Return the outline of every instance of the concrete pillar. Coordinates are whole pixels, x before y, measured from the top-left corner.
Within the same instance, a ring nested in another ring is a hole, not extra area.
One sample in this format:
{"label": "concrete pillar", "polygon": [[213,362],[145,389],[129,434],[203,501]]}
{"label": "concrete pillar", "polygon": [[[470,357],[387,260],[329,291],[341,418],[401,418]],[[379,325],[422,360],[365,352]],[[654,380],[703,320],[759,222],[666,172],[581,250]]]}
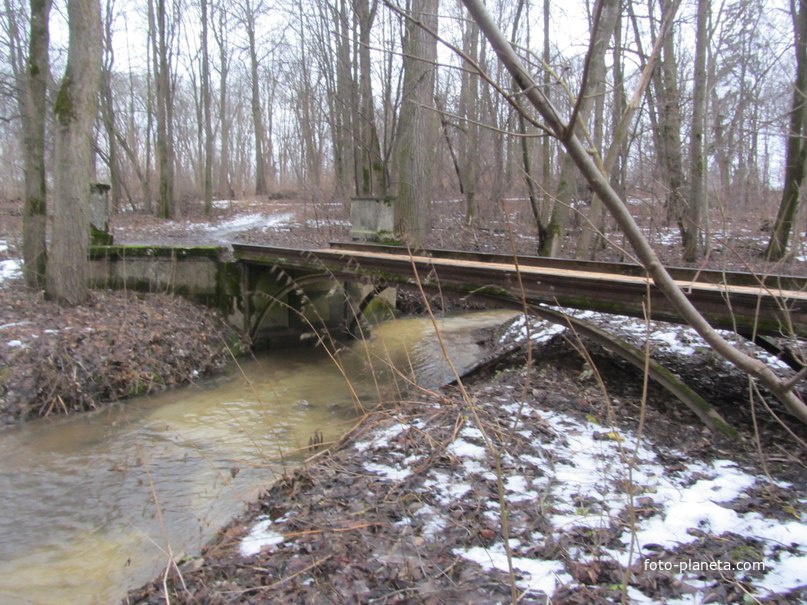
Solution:
{"label": "concrete pillar", "polygon": [[113,242],[113,237],[110,232],[109,227],[109,195],[110,185],[103,183],[92,183],[90,186],[90,215],[91,245],[111,245]]}
{"label": "concrete pillar", "polygon": [[394,230],[394,197],[356,197],[351,199],[350,214],[351,226],[350,237],[355,240],[388,242],[395,239]]}

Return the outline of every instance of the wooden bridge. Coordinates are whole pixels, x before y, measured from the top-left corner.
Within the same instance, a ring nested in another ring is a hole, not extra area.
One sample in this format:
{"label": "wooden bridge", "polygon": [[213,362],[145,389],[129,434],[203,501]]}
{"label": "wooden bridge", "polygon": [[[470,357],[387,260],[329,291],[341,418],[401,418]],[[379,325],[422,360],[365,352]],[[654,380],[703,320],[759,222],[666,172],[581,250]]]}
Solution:
{"label": "wooden bridge", "polygon": [[[333,244],[329,249],[305,250],[234,244],[234,253],[244,270],[242,282],[248,302],[259,281],[273,268],[300,287],[290,289],[291,293],[308,283],[351,282],[376,285],[364,291],[364,300],[354,301],[355,309],[363,308],[367,298],[385,286],[423,286],[426,291],[439,291],[478,300],[499,300],[503,304],[549,305],[654,319],[680,323],[681,318],[641,267],[633,264],[577,261],[537,257],[517,257],[480,253],[434,250],[411,254],[405,248],[370,244]],[[698,310],[716,327],[733,330],[745,336],[807,336],[807,279],[776,275],[758,276],[749,273],[673,268],[670,273]]]}
{"label": "wooden bridge", "polygon": [[[341,243],[326,249],[309,250],[233,244],[233,254],[216,247],[146,246],[98,246],[91,251],[95,286],[172,292],[222,308],[229,320],[255,343],[282,344],[325,329],[332,334],[352,331],[374,299],[404,288],[526,310],[545,319],[570,326],[641,370],[648,369],[651,377],[679,398],[711,428],[733,435],[732,430],[698,394],[653,360],[646,360],[644,351],[609,334],[606,329],[562,312],[564,307],[680,323],[682,319],[638,264],[586,262],[537,257],[516,257],[481,253],[435,250],[413,253],[403,248],[373,244]],[[788,351],[795,338],[807,338],[807,278],[776,275],[758,276],[750,273],[674,268],[668,270],[689,299],[714,327],[729,329],[756,342],[791,365],[798,372],[804,368],[802,359]]]}

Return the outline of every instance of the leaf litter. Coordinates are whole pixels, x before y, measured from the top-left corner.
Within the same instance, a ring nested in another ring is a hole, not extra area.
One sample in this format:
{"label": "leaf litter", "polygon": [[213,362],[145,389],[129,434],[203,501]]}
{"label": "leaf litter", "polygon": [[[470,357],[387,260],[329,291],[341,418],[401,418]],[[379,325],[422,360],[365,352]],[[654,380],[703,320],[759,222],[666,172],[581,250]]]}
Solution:
{"label": "leaf litter", "polygon": [[[370,414],[334,448],[313,455],[302,468],[269,487],[245,516],[236,520],[196,558],[183,562],[165,585],[158,581],[130,594],[130,603],[245,603],[506,603],[512,600],[510,568],[519,603],[647,603],[754,602],[793,603],[807,600],[807,501],[803,472],[795,465],[767,463],[779,477],[766,477],[754,460],[753,437],[745,433],[737,444],[713,439],[685,410],[670,414],[667,394],[651,388],[644,435],[635,434],[640,381],[614,365],[605,372],[614,422],[609,422],[601,391],[568,345],[558,330],[536,346],[535,363],[528,376],[524,357],[505,360],[466,381],[470,400],[464,400],[456,388],[421,394],[414,401]],[[268,536],[264,542],[254,540],[262,531]]]}

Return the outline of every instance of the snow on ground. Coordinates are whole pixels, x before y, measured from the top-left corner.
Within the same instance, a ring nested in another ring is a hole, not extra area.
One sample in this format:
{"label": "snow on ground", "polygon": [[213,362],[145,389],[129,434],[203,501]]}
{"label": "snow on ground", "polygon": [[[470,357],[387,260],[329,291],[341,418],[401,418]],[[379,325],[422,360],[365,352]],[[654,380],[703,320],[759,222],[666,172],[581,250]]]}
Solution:
{"label": "snow on ground", "polygon": [[[517,419],[532,453],[520,452],[517,459],[505,452],[501,455],[504,493],[510,513],[511,559],[519,588],[529,594],[552,595],[558,588],[576,585],[568,563],[609,561],[638,570],[662,550],[669,553],[706,536],[734,535],[748,538],[759,546],[765,568],[763,573],[734,572],[757,598],[807,586],[807,518],[802,514],[783,520],[744,510],[739,504],[769,480],[746,472],[730,460],[689,461],[684,453],[639,439],[634,434],[575,419],[563,413],[541,409],[530,402],[486,402],[501,407],[510,418]],[[480,495],[478,485],[497,479],[482,431],[468,419],[453,435],[444,452],[456,462],[450,467],[428,468],[417,492],[424,506],[404,513],[395,526],[403,533],[419,528],[420,539],[440,541],[442,532],[457,524],[456,510],[470,506],[493,527],[499,527],[502,504],[492,490],[474,504],[468,504]],[[425,459],[406,452],[407,431],[423,432],[424,421],[400,420],[352,446],[366,471],[391,484],[408,480]],[[557,535],[612,528],[618,538],[598,547],[573,546],[562,556],[540,557],[541,548]],[[487,545],[453,549],[453,553],[488,570],[508,571],[508,556],[500,536]],[[272,522],[262,518],[241,543],[242,554],[258,552],[263,546],[275,544],[283,538],[269,529]],[[670,598],[669,603],[700,603],[710,591],[709,582],[701,580],[697,571],[672,570],[668,573],[692,591],[685,602]],[[519,526],[521,506],[544,518],[547,530],[542,533],[529,524]],[[629,595],[632,602],[658,602],[631,585]],[[638,516],[633,526],[625,522],[630,507],[648,512]],[[675,471],[667,470],[661,460],[678,460]],[[795,501],[792,510],[803,509],[807,501]],[[792,487],[784,482],[775,483],[780,489]],[[692,558],[682,555],[682,563]]]}
{"label": "snow on ground", "polygon": [[253,526],[248,535],[243,538],[239,550],[242,556],[247,557],[257,554],[264,548],[273,546],[280,543],[284,540],[283,536],[271,529],[273,523],[271,519],[267,518],[262,518]]}
{"label": "snow on ground", "polygon": [[[12,259],[10,260],[0,260],[0,282],[10,279],[21,277],[22,271],[22,264],[20,260],[16,259]],[[5,242],[0,241],[0,251],[5,251],[7,248]]]}
{"label": "snow on ground", "polygon": [[207,223],[202,223],[196,226],[196,228],[208,232],[216,237],[223,238],[233,234],[255,228],[259,228],[264,232],[270,229],[289,222],[294,216],[289,213],[273,214],[254,213],[239,215],[232,219],[223,222]]}
{"label": "snow on ground", "polygon": [[[648,338],[651,346],[651,354],[659,353],[687,356],[708,350],[709,346],[694,329],[688,326],[652,321],[648,323],[632,317],[548,306],[546,307],[602,327],[609,333],[643,349]],[[739,343],[759,359],[775,369],[790,370],[789,366],[760,348],[752,346],[747,340],[727,330],[715,330],[724,338],[730,342]],[[531,321],[529,328],[531,340],[537,344],[545,343],[554,336],[565,331],[567,327],[546,321]],[[503,338],[527,339],[527,319],[522,315],[511,324]]]}

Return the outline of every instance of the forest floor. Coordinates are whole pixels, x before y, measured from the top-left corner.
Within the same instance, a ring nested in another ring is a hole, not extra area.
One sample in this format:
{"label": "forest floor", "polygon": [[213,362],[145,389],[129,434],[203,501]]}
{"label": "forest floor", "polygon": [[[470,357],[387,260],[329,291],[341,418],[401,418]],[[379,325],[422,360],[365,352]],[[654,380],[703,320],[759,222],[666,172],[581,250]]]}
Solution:
{"label": "forest floor", "polygon": [[[596,346],[541,324],[519,321],[501,339],[503,350],[519,344],[512,353],[440,392],[412,391],[408,400],[370,414],[336,446],[316,453],[298,470],[271,486],[198,555],[169,567],[166,577],[129,594],[128,603],[471,603],[515,602],[594,603],[807,602],[807,430],[749,403],[746,380],[703,347],[691,332],[657,325],[655,345],[665,364],[698,389],[741,434],[735,441],[711,435],[689,411],[651,384],[645,397],[642,377]],[[226,332],[215,314],[200,322],[199,309],[176,300],[97,293],[85,309],[62,310],[23,290],[19,273],[21,221],[17,204],[0,206],[0,380],[19,374],[21,354],[31,352],[27,376],[47,367],[45,389],[60,379],[82,383],[58,364],[67,357],[80,358],[91,383],[114,391],[110,371],[166,362],[178,370],[155,369],[140,378],[147,389],[167,386],[153,375],[174,375],[186,380],[221,363]],[[191,212],[177,221],[158,221],[141,213],[121,213],[111,221],[116,243],[219,243],[243,241],[275,245],[320,246],[348,236],[345,206],[279,200],[218,203],[212,220]],[[505,221],[488,220],[482,230],[464,227],[459,202],[442,202],[428,246],[532,254],[535,241],[523,208],[510,208]],[[760,257],[766,236],[752,220],[740,221],[715,235],[708,266],[768,272]],[[665,261],[677,259],[673,231],[653,224],[650,212],[643,225]],[[31,415],[69,411],[69,406],[34,404],[18,395],[16,406]],[[807,255],[796,255],[775,272],[807,274]],[[742,570],[746,563],[764,563],[766,569]],[[613,252],[607,258],[629,260],[622,252]],[[622,319],[593,318],[614,326]],[[8,405],[7,418],[20,413]],[[181,332],[188,341],[170,340]]]}

